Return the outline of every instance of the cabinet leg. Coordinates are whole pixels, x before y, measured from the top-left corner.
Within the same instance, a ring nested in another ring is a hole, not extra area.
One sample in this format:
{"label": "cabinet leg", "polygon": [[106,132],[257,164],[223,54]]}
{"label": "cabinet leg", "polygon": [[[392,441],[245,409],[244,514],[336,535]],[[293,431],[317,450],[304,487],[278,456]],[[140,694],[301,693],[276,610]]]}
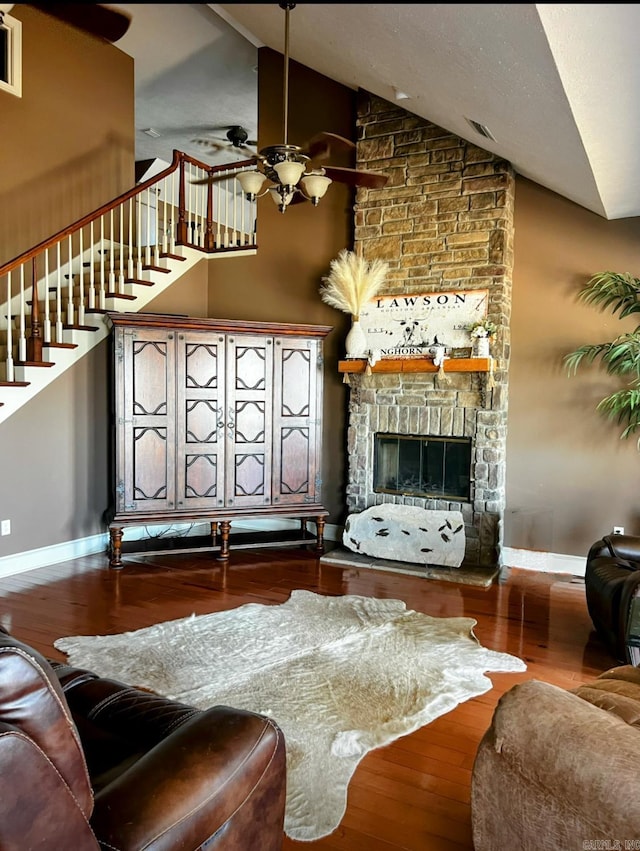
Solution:
{"label": "cabinet leg", "polygon": [[121,569],[123,566],[121,558],[121,546],[123,534],[123,529],[120,527],[110,527],[109,531],[110,537],[110,550],[109,554],[110,558],[109,565],[110,569]]}
{"label": "cabinet leg", "polygon": [[222,561],[228,561],[229,557],[229,537],[231,525],[229,521],[220,521],[221,545],[217,560]]}
{"label": "cabinet leg", "polygon": [[324,551],[324,534],[325,520],[323,516],[317,516],[316,519],[316,527],[317,531],[316,536],[316,544],[315,551],[321,555]]}

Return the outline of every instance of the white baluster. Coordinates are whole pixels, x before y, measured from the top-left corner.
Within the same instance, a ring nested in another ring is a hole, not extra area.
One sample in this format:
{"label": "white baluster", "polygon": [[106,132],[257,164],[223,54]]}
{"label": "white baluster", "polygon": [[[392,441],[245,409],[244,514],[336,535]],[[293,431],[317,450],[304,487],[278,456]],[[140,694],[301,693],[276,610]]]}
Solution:
{"label": "white baluster", "polygon": [[73,327],[75,314],[74,307],[73,278],[72,265],[72,235],[68,234],[68,256],[67,260],[68,276],[67,310],[67,324]]}
{"label": "white baluster", "polygon": [[176,253],[175,233],[176,229],[174,224],[177,220],[177,209],[178,205],[177,201],[176,182],[177,171],[174,170],[171,175],[171,214],[169,222],[169,240],[170,252]]}
{"label": "white baluster", "polygon": [[128,205],[128,214],[129,218],[128,225],[128,248],[127,271],[127,275],[130,280],[134,279],[134,255],[133,232],[134,202],[132,198],[129,198]]}
{"label": "white baluster", "polygon": [[106,277],[105,262],[104,231],[104,216],[100,216],[100,231],[98,255],[99,259],[99,301],[100,309],[102,310],[106,309],[106,290],[105,281]]}
{"label": "white baluster", "polygon": [[220,248],[222,243],[221,226],[222,211],[221,210],[221,190],[220,183],[213,183],[212,187],[215,194],[215,201],[217,226],[216,230],[215,245],[216,248]]}
{"label": "white baluster", "polygon": [[50,306],[50,301],[51,295],[49,291],[49,256],[48,249],[45,249],[44,254],[44,307],[45,311],[43,325],[43,340],[45,345],[49,345],[51,342],[51,329]]}
{"label": "white baluster", "polygon": [[229,224],[230,220],[229,211],[229,201],[228,180],[225,180],[225,214],[224,223],[225,227],[224,238],[224,244],[225,248],[229,247]]}
{"label": "white baluster", "polygon": [[6,370],[6,381],[14,381],[13,337],[12,292],[12,274],[10,270],[7,275],[7,347]]}
{"label": "white baluster", "polygon": [[56,332],[56,342],[60,343],[63,342],[62,300],[62,272],[61,249],[61,242],[59,241],[56,245]]}
{"label": "white baluster", "polygon": [[95,289],[95,272],[94,251],[95,247],[94,236],[94,222],[90,221],[89,242],[89,291],[88,296],[89,310],[94,311],[96,306]]}
{"label": "white baluster", "polygon": [[114,241],[114,231],[113,208],[109,214],[109,247],[108,251],[109,257],[109,269],[108,282],[109,280],[108,291],[111,293],[116,293],[117,289],[116,285],[115,266],[115,261],[114,252],[115,248]]}
{"label": "white baluster", "polygon": [[118,292],[123,293],[125,284],[124,263],[124,205],[120,204],[117,209],[119,220],[119,262],[118,287]]}
{"label": "white baluster", "polygon": [[25,310],[25,298],[24,275],[24,264],[20,265],[20,283],[19,306],[19,327],[18,350],[18,362],[26,362],[26,333]]}
{"label": "white baluster", "polygon": [[78,325],[85,325],[85,289],[83,257],[83,229],[80,227],[79,234],[79,282],[78,305],[77,313],[78,317]]}

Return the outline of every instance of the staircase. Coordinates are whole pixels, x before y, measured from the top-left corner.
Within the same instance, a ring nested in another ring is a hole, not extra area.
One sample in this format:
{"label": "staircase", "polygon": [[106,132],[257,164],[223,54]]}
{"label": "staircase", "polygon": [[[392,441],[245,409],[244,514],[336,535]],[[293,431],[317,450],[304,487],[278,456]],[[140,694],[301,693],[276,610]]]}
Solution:
{"label": "staircase", "polygon": [[[256,254],[256,204],[246,200],[235,176],[252,164],[248,161],[213,168],[176,150],[170,167],[0,267],[0,424],[109,334],[103,315],[109,311],[139,312],[204,256],[214,258],[231,253]],[[208,176],[216,178],[212,183],[197,184]]]}

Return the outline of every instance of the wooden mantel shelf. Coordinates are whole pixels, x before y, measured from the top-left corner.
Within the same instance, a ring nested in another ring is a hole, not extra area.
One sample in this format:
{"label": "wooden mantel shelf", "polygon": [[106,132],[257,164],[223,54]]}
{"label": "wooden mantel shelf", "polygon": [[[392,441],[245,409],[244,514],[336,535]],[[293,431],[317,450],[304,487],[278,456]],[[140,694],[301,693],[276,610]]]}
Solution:
{"label": "wooden mantel shelf", "polygon": [[[387,359],[379,360],[370,368],[372,373],[434,373],[438,371],[431,358],[421,358]],[[491,372],[493,367],[493,358],[450,358],[444,361],[444,372]],[[365,373],[367,369],[367,359],[361,359],[351,358],[339,361],[337,370],[341,373]]]}

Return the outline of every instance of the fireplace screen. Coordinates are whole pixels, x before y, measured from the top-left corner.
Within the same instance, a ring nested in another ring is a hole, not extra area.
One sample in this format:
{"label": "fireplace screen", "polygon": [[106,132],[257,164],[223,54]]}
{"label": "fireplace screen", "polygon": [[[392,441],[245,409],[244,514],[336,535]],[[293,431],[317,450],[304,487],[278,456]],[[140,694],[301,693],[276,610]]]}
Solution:
{"label": "fireplace screen", "polygon": [[470,499],[471,438],[463,438],[386,434],[375,434],[374,472],[374,492],[389,493],[432,498],[442,498],[466,501]]}

